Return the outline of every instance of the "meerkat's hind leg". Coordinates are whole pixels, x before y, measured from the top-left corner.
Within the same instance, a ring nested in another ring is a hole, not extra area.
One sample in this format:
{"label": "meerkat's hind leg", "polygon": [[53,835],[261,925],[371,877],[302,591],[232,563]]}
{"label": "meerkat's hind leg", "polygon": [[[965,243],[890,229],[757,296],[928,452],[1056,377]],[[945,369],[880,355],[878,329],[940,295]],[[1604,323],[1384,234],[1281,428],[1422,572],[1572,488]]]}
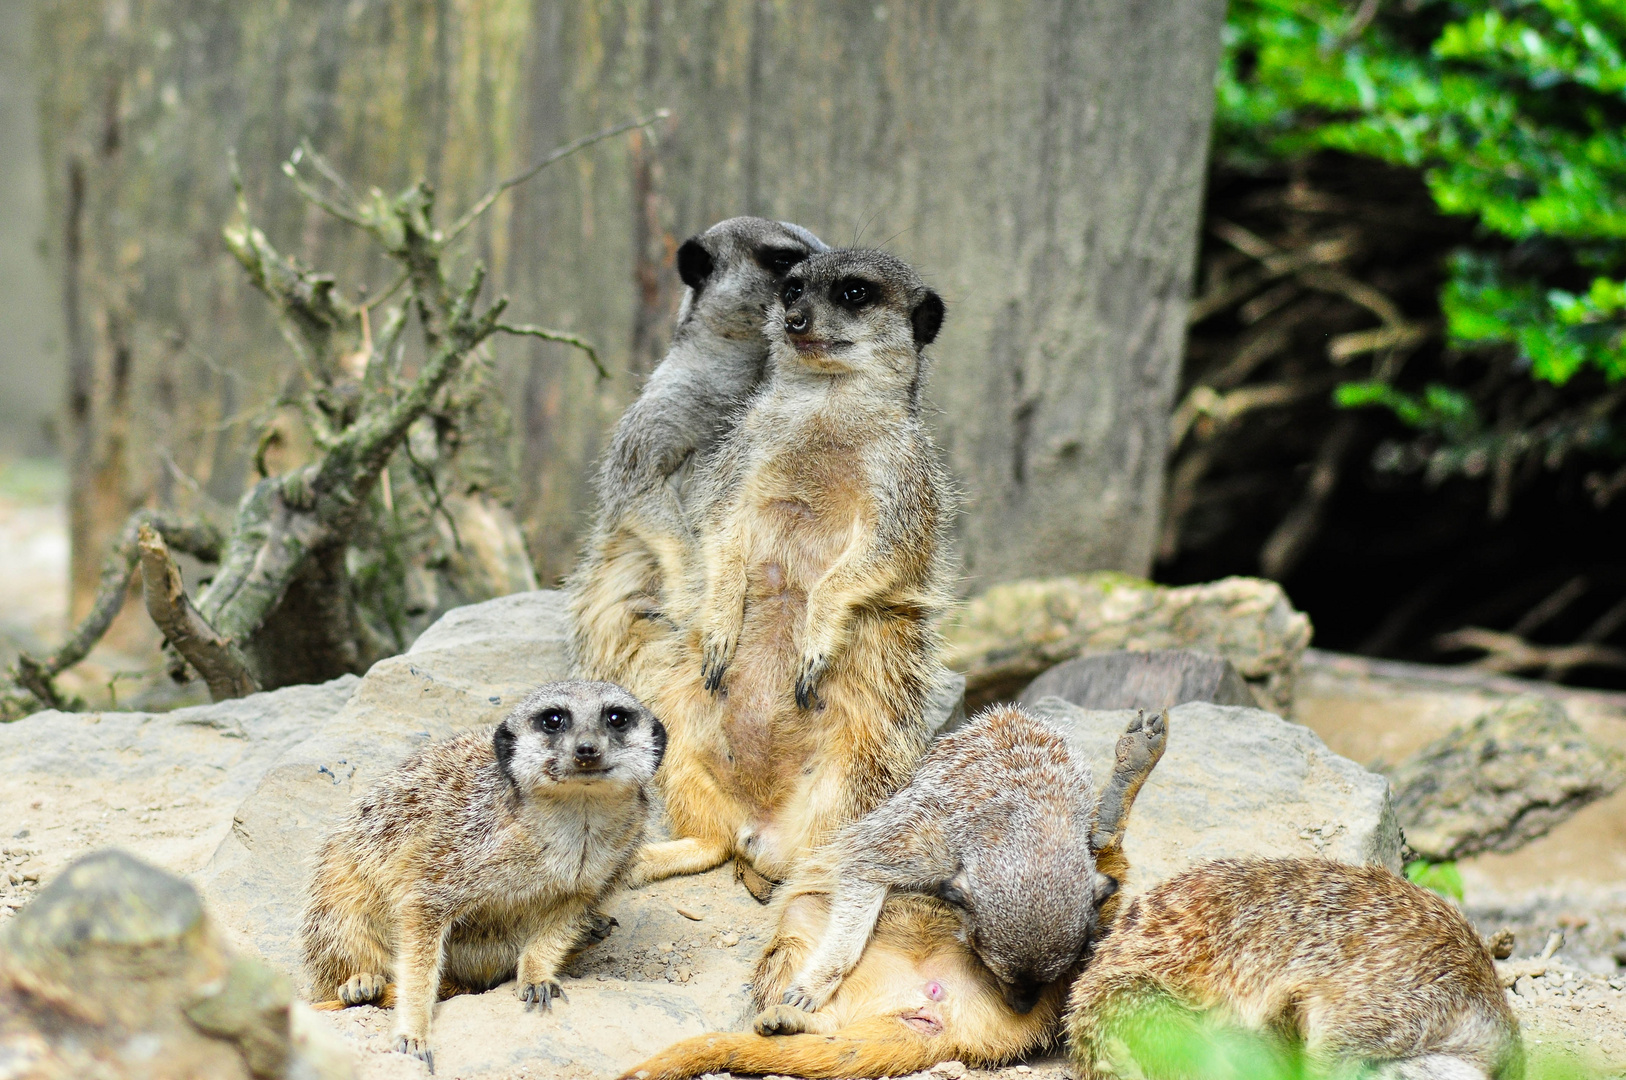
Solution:
{"label": "meerkat's hind leg", "polygon": [[1091,837],[1091,847],[1097,850],[1121,845],[1129,813],[1140,789],[1163,754],[1167,740],[1168,711],[1149,717],[1140,711],[1116,744],[1114,771],[1101,796]]}
{"label": "meerkat's hind leg", "polygon": [[780,883],[763,875],[744,857],[735,857],[734,877],[759,904],[768,904],[772,898],[774,890]]}

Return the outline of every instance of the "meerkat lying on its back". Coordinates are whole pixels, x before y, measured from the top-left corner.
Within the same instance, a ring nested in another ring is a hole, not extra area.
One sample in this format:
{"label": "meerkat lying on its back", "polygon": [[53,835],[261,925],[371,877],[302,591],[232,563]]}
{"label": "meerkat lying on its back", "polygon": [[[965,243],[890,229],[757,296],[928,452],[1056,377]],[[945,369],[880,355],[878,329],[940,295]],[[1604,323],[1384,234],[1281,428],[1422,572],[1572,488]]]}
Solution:
{"label": "meerkat lying on its back", "polygon": [[[781,891],[778,929],[754,975],[755,1034],[712,1034],[681,1041],[626,1074],[629,1080],[674,1080],[723,1071],[813,1077],[896,1076],[952,1059],[991,1068],[1036,1050],[1052,1039],[1070,975],[1086,960],[1094,937],[1113,921],[1128,868],[1121,849],[1128,812],[1167,743],[1166,717],[1137,718],[1117,743],[1114,773],[1097,803],[1086,772],[1073,764],[1058,734],[1013,708],[992,710],[939,744],[908,787],[841,834]],[[813,1013],[801,1006],[826,997]]]}
{"label": "meerkat lying on its back", "polygon": [[835,863],[828,921],[822,939],[782,995],[783,1003],[812,1014],[825,1005],[860,958],[889,893],[932,894],[950,903],[965,924],[964,940],[999,981],[1007,1004],[1019,1013],[1029,1013],[1042,990],[1074,967],[1095,936],[1100,905],[1117,890],[1117,882],[1096,870],[1089,844],[1097,806],[1088,769],[1070,756],[1064,738],[1050,726],[1013,707],[989,709],[935,745],[908,784],[867,815],[844,829],[819,861]]}
{"label": "meerkat lying on its back", "polygon": [[444,990],[482,991],[518,974],[520,999],[547,1009],[562,992],[556,972],[587,932],[592,911],[617,884],[642,843],[651,803],[646,789],[664,754],[665,730],[658,720],[625,690],[607,683],[557,682],[534,690],[495,730],[476,731],[418,751],[362,798],[323,846],[302,927],[303,952],[316,1000],[338,998],[345,1006],[387,1000],[386,982],[394,981],[396,1048],[432,1062],[428,1041],[432,1006]]}
{"label": "meerkat lying on its back", "polygon": [[677,601],[680,624],[688,628],[652,702],[672,729],[672,746],[662,785],[676,841],[649,846],[636,872],[641,881],[705,870],[736,854],[767,879],[782,879],[815,844],[878,804],[906,781],[927,745],[926,701],[942,676],[934,619],[948,599],[949,564],[944,551],[950,487],[919,409],[925,346],[934,340],[945,314],[942,302],[906,264],[880,251],[838,251],[813,256],[792,270],[769,317],[770,374],[740,421],[693,477],[700,571]]}
{"label": "meerkat lying on its back", "polygon": [[585,553],[568,585],[575,628],[574,644],[578,674],[620,683],[645,699],[653,692],[648,672],[661,669],[661,661],[644,656],[646,650],[675,631],[667,614],[667,594],[685,575],[693,539],[678,491],[686,463],[713,448],[762,379],[768,349],[762,322],[787,272],[809,255],[829,249],[816,236],[796,224],[739,216],[719,223],[680,246],[675,262],[687,289],[669,353],[651,374],[639,397],[621,416],[597,476],[598,513]]}
{"label": "meerkat lying on its back", "polygon": [[1452,904],[1377,867],[1356,867],[1315,859],[1216,860],[1183,872],[1131,901],[1071,991],[1066,1026],[1074,1061],[1085,1080],[1111,1075],[1099,1068],[1113,1027],[1161,1006],[1216,1013],[1222,1018],[1301,1041],[1312,1066],[1326,1076],[1364,1068],[1363,1075],[1394,1080],[1513,1080],[1524,1074],[1517,1020],[1506,1002],[1489,952],[1461,913]]}

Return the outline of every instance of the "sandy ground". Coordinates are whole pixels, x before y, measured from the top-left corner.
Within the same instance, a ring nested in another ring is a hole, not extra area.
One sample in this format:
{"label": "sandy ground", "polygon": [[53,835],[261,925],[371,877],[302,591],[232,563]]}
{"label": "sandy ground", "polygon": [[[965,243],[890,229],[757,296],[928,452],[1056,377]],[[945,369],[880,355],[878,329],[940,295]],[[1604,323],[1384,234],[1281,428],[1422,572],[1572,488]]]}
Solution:
{"label": "sandy ground", "polygon": [[[1514,855],[1483,856],[1463,863],[1469,913],[1486,933],[1507,924],[1520,935],[1514,961],[1502,967],[1532,1054],[1584,1059],[1599,1075],[1626,1076],[1626,792],[1593,806]],[[234,795],[158,772],[118,789],[68,777],[49,787],[0,787],[0,925],[9,920],[63,865],[87,851],[114,843],[185,872],[202,868],[229,822]],[[611,978],[651,987],[705,980],[708,1021],[723,1027],[737,1017],[745,999],[740,986],[765,938],[766,915],[721,873],[669,883],[619,899],[611,910],[624,926],[571,965],[567,1008],[588,1013],[608,990],[595,984]],[[1397,669],[1374,679],[1371,668],[1313,656],[1300,687],[1298,715],[1336,750],[1363,763],[1392,762],[1474,715],[1515,683],[1466,685]],[[49,501],[0,493],[0,654],[59,640],[66,603],[67,547],[63,512]],[[439,1077],[592,1077],[607,1072],[552,1062],[498,1064],[492,1046],[548,1043],[549,1016],[524,1014],[509,986],[440,1004],[435,1021]],[[320,1014],[321,1021],[357,1050],[358,1077],[369,1080],[426,1076],[421,1064],[388,1051],[389,1014],[376,1008]],[[1626,748],[1626,696],[1555,692],[1592,737]],[[152,677],[139,652],[100,651],[72,688],[104,706],[110,672],[137,671]],[[1048,1057],[999,1071],[970,1070],[970,1075],[1061,1080],[1066,1062]],[[601,1033],[605,1042],[636,1042],[638,1033],[616,1033],[612,1024]],[[951,1063],[935,1072],[935,1080],[953,1080],[959,1072]],[[125,681],[113,680],[122,702],[129,698]]]}

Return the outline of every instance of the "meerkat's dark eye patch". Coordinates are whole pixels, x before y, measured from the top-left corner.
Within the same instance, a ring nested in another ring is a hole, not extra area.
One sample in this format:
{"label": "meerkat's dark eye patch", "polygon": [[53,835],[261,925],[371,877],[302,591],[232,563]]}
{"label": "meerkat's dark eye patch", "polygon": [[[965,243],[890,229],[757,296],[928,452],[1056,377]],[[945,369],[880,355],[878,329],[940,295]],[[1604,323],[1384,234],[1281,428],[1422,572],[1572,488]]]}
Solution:
{"label": "meerkat's dark eye patch", "polygon": [[831,301],[850,311],[857,311],[876,302],[880,297],[880,290],[872,283],[859,278],[846,278],[836,281],[831,288]]}
{"label": "meerkat's dark eye patch", "polygon": [[605,724],[611,729],[617,731],[623,731],[634,723],[636,718],[634,713],[624,707],[611,705],[605,708],[603,715]]}
{"label": "meerkat's dark eye patch", "polygon": [[571,716],[567,709],[555,708],[548,708],[537,714],[533,719],[533,724],[537,729],[552,732],[557,732],[565,730],[570,726]]}
{"label": "meerkat's dark eye patch", "polygon": [[796,265],[807,257],[806,252],[795,248],[777,247],[767,247],[756,250],[755,259],[762,268],[777,276],[781,276],[787,273]]}
{"label": "meerkat's dark eye patch", "polygon": [[794,279],[786,282],[781,291],[781,300],[784,306],[788,307],[799,299],[804,291],[804,284],[799,280]]}

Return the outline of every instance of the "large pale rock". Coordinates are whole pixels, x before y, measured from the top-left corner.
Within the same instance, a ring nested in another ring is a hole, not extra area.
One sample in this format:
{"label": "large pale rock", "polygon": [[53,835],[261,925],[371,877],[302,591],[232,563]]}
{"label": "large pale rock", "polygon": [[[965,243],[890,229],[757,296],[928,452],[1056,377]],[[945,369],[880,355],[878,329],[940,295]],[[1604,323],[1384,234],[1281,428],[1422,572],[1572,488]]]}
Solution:
{"label": "large pale rock", "polygon": [[969,602],[943,629],[949,644],[949,665],[967,676],[967,698],[974,704],[1016,696],[1024,684],[1052,666],[1082,654],[1121,650],[1190,649],[1223,657],[1250,683],[1261,702],[1284,714],[1291,711],[1294,676],[1312,634],[1308,617],[1293,609],[1284,592],[1272,581],[1234,577],[1207,584],[1169,588],[1121,574],[1105,572],[1075,576],[1026,580],[995,586]]}
{"label": "large pale rock", "polygon": [[[1401,839],[1386,779],[1330,751],[1313,731],[1261,710],[1193,702],[1170,709],[1168,747],[1136,801],[1127,826],[1126,853],[1132,866],[1132,889],[1139,891],[1205,859],[1240,856],[1321,856],[1354,864],[1377,863],[1399,871]],[[1057,724],[1091,767],[1099,784],[1111,774],[1114,745],[1134,714],[1131,710],[1090,711],[1053,697],[1035,702],[1030,708]]]}
{"label": "large pale rock", "polygon": [[1620,752],[1594,744],[1558,703],[1539,696],[1518,697],[1426,746],[1391,771],[1397,810],[1408,844],[1421,856],[1439,861],[1461,858],[1485,851],[1509,852],[1543,835],[1587,805],[1620,789],[1626,778],[1626,765]]}
{"label": "large pale rock", "polygon": [[[325,684],[295,687],[162,714],[126,712],[75,713],[43,712],[0,727],[0,839],[29,870],[48,879],[74,858],[99,847],[119,846],[174,873],[200,871],[229,831],[234,809],[282,754],[316,732],[341,710],[360,680],[347,676]],[[16,886],[0,880],[0,893]]]}
{"label": "large pale rock", "polygon": [[93,1076],[110,1080],[149,1078],[341,1080],[351,1075],[347,1052],[294,1001],[290,982],[254,960],[231,957],[205,914],[196,891],[183,880],[112,849],[84,857],[67,868],[0,935],[0,1065],[5,1075],[54,1080]]}

